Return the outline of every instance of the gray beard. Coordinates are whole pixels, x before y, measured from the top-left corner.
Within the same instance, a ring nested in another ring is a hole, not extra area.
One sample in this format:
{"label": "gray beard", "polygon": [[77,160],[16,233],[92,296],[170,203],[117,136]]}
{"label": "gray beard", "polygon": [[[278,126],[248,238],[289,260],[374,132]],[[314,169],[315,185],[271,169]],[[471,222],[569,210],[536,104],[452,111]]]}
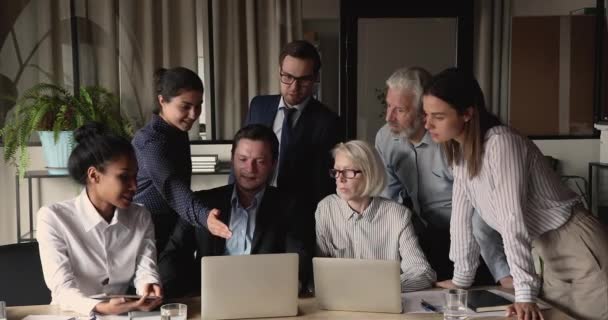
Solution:
{"label": "gray beard", "polygon": [[399,138],[408,139],[417,133],[417,132],[423,125],[423,121],[415,121],[412,127],[406,128],[401,131],[395,135],[399,137]]}

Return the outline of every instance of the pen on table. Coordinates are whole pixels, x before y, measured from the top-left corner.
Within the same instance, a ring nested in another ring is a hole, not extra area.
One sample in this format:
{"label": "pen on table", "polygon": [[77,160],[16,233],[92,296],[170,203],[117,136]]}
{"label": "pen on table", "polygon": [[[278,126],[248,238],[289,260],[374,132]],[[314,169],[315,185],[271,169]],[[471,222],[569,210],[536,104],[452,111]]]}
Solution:
{"label": "pen on table", "polygon": [[437,313],[438,312],[437,308],[427,302],[422,299],[421,298],[420,303],[421,305],[424,310]]}

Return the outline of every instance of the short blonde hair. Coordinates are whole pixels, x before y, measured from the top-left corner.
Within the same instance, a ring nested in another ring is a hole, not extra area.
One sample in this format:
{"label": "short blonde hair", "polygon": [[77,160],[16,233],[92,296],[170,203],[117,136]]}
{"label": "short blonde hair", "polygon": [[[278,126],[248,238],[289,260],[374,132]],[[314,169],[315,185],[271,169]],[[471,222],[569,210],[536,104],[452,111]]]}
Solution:
{"label": "short blonde hair", "polygon": [[332,154],[335,159],[337,153],[340,152],[349,158],[357,169],[362,171],[362,174],[364,178],[364,186],[361,193],[356,196],[369,197],[379,196],[384,189],[386,184],[386,175],[382,161],[376,149],[366,142],[361,140],[352,140],[345,143],[338,143],[332,150]]}

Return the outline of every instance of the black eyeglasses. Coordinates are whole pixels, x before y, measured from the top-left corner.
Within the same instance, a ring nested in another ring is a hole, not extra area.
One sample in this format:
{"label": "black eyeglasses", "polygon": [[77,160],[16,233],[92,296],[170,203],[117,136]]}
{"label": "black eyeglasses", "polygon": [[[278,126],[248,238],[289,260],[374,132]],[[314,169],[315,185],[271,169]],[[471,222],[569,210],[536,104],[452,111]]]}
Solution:
{"label": "black eyeglasses", "polygon": [[280,81],[285,84],[289,85],[293,84],[296,80],[302,85],[310,85],[316,81],[316,79],[315,75],[308,75],[300,77],[296,77],[287,73],[281,72],[280,73]]}
{"label": "black eyeglasses", "polygon": [[352,179],[354,178],[359,174],[363,172],[360,170],[348,169],[340,170],[334,169],[330,169],[329,172],[330,177],[335,178],[339,178],[337,177],[341,176],[347,179]]}

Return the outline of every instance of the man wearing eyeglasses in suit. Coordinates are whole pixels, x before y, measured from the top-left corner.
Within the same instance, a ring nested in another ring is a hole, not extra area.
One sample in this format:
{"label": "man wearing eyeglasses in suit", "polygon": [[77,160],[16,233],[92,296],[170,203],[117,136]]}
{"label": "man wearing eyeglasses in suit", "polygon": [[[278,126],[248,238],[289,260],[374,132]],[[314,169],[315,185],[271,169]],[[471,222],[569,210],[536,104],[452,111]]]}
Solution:
{"label": "man wearing eyeglasses in suit", "polygon": [[332,161],[330,151],[340,139],[339,118],[329,108],[313,97],[315,85],[318,81],[321,62],[319,54],[314,46],[306,41],[298,40],[287,44],[282,50],[279,59],[280,95],[257,96],[252,99],[245,124],[263,124],[273,129],[280,143],[279,160],[278,165],[271,180],[271,185],[276,186],[283,191],[296,196],[296,202],[301,210],[299,236],[310,253],[314,252],[315,243],[314,212],[319,201],[335,191],[335,182],[326,174],[332,165]]}

